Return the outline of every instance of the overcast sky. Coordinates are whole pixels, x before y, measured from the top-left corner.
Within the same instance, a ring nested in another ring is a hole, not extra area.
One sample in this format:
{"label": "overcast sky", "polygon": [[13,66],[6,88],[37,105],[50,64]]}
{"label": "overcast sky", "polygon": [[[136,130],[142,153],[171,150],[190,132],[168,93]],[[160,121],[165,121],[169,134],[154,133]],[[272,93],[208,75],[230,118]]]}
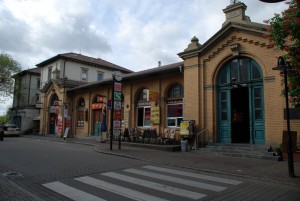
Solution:
{"label": "overcast sky", "polygon": [[[201,45],[221,28],[222,24],[225,20],[225,16],[222,10],[230,4],[230,0],[109,0],[0,0],[0,51],[9,54],[20,63],[23,69],[33,68],[37,64],[58,54],[72,52],[103,59],[134,71],[138,71],[150,68],[156,67],[160,60],[163,65],[181,61],[177,54],[185,49],[193,36],[198,37]],[[288,6],[284,2],[272,4],[264,3],[257,0],[243,0],[247,7],[246,13],[253,22],[263,23],[263,20],[273,17],[274,13],[279,13]],[[6,111],[11,101],[0,106],[0,114]]]}

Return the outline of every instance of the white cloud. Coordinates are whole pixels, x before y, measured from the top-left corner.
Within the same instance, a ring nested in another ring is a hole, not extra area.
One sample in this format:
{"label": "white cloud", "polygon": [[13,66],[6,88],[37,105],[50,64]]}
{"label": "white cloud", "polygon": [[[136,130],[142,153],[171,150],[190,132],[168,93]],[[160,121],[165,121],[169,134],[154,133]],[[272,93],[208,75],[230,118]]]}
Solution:
{"label": "white cloud", "polygon": [[[179,61],[177,54],[185,49],[193,36],[197,36],[202,44],[220,29],[226,18],[222,10],[229,5],[230,0],[215,0],[211,1],[201,0],[99,0],[14,0],[0,0],[0,50],[10,54],[15,59],[20,62],[24,69],[36,67],[34,65],[58,54],[69,52],[75,52],[103,59],[128,68],[135,71],[157,66],[159,60],[163,65]],[[243,0],[248,7],[246,13],[253,21],[262,23],[264,19],[270,19],[274,13],[278,13],[288,6],[283,3],[271,4],[262,3],[258,0]]]}

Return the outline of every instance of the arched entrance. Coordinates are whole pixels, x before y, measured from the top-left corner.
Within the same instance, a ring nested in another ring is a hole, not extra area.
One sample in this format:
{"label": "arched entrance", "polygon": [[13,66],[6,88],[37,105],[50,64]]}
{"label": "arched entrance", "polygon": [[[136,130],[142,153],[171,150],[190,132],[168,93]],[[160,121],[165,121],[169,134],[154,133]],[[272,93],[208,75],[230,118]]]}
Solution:
{"label": "arched entrance", "polygon": [[260,66],[253,59],[242,57],[230,61],[223,65],[218,74],[217,79],[217,90],[218,112],[218,141],[221,143],[242,143],[261,144],[265,144],[264,113],[263,90],[263,78]]}
{"label": "arched entrance", "polygon": [[59,100],[57,94],[53,94],[50,99],[49,110],[49,130],[49,134],[55,134],[57,132],[58,118],[58,110],[60,106],[59,105]]}

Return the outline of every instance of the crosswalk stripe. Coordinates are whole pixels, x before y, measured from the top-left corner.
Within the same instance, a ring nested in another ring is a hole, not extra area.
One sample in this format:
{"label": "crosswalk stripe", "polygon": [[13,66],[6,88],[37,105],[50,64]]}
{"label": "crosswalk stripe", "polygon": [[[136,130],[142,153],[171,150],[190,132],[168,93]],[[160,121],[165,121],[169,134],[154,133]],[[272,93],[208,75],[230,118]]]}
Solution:
{"label": "crosswalk stripe", "polygon": [[205,194],[198,193],[181,189],[153,182],[145,180],[132,177],[124,175],[117,173],[112,172],[109,172],[101,174],[103,175],[112,178],[127,182],[142,186],[149,188],[151,188],[159,191],[166,192],[171,194],[180,196],[185,197],[196,200],[206,196]]}
{"label": "crosswalk stripe", "polygon": [[74,200],[77,201],[105,201],[105,200],[90,194],[80,190],[67,185],[57,181],[54,182],[43,184],[43,186],[64,196]]}
{"label": "crosswalk stripe", "polygon": [[126,169],[122,171],[124,171],[140,175],[154,178],[158,179],[172,182],[186,185],[204,189],[210,190],[214,191],[219,192],[226,189],[226,187],[219,186],[215,185],[208,184],[200,182],[197,182],[190,180],[174,177],[166,175],[153,173],[140,170],[136,169]]}
{"label": "crosswalk stripe", "polygon": [[87,176],[82,176],[84,177],[74,178],[77,180],[90,185],[109,191],[123,196],[127,197],[131,199],[142,201],[165,201],[165,199],[161,199],[161,198],[150,195],[137,191],[127,188],[113,184],[97,179]]}
{"label": "crosswalk stripe", "polygon": [[216,177],[200,174],[192,173],[181,171],[175,170],[173,169],[163,168],[155,166],[147,165],[148,166],[143,166],[143,168],[154,170],[162,172],[170,173],[179,175],[186,176],[194,178],[204,179],[206,180],[218,182],[227,184],[236,185],[243,183],[240,181],[228,179]]}

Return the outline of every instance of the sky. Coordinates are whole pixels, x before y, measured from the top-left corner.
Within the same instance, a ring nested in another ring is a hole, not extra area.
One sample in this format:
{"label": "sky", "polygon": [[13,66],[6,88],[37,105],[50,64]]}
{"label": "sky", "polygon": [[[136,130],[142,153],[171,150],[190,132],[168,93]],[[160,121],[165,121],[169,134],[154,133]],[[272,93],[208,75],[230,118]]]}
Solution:
{"label": "sky", "polygon": [[[136,71],[157,67],[159,61],[165,65],[181,61],[177,54],[185,49],[194,35],[199,39],[199,43],[203,44],[219,30],[225,20],[225,15],[222,10],[231,4],[229,0],[109,0],[0,0],[0,52],[9,54],[21,64],[23,70],[30,68],[35,68],[37,64],[59,54],[71,52],[78,53],[96,58],[100,58],[131,70]],[[278,3],[264,3],[257,0],[242,0],[247,6],[246,14],[254,22],[263,23],[263,20],[267,20],[288,7],[284,2]],[[0,116],[13,104],[10,98],[6,103],[0,105]]]}

